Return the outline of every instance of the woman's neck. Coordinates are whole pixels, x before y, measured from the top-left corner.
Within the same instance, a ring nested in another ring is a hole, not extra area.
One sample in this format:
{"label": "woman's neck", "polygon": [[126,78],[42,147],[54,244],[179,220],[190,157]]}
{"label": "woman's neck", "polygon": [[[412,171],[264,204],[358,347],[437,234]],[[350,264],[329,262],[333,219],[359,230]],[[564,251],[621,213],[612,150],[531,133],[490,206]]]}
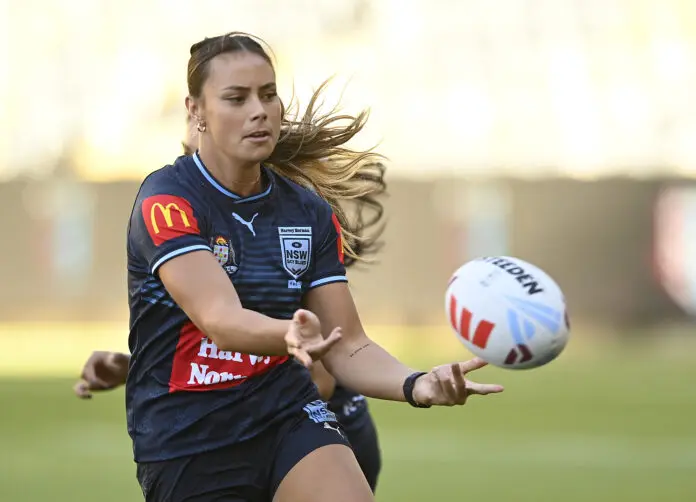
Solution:
{"label": "woman's neck", "polygon": [[222,153],[209,149],[199,148],[198,153],[203,163],[214,178],[230,191],[243,197],[247,197],[262,192],[263,184],[261,177],[261,168],[260,163],[241,163],[237,160],[228,157]]}

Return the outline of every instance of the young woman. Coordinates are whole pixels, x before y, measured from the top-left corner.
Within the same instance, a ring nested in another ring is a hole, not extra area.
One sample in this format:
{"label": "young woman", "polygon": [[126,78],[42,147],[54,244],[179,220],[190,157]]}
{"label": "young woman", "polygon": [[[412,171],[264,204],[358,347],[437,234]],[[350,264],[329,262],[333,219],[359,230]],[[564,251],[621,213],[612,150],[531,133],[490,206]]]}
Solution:
{"label": "young woman", "polygon": [[[335,413],[349,441],[363,473],[371,489],[375,492],[378,478],[381,470],[381,454],[376,427],[364,397],[338,384],[320,362],[315,362],[309,371],[322,399],[327,401],[329,410]],[[93,392],[111,390],[125,384],[131,355],[114,352],[94,351],[83,366],[80,379],[73,388],[77,396],[83,399],[91,398]],[[371,190],[356,199],[358,212],[361,216],[366,206],[371,207],[373,217],[366,226],[373,226],[379,222],[383,213],[382,204],[375,198],[385,190],[386,186],[383,180],[384,167],[379,164],[368,167],[371,173]],[[198,141],[197,129],[189,117],[187,121],[187,138],[183,145],[184,155],[194,155]],[[376,232],[368,239],[363,239],[362,254],[365,250],[365,243],[368,249],[374,248]],[[355,235],[362,235],[365,229],[365,225],[354,230]],[[356,260],[345,260],[346,269]],[[368,169],[363,168],[363,173]]]}
{"label": "young woman", "polygon": [[371,501],[375,500],[334,413],[327,408],[305,368],[320,360],[339,383],[367,397],[407,402],[416,407],[463,404],[470,395],[501,392],[503,387],[466,381],[465,374],[486,364],[479,359],[440,366],[427,373],[408,369],[367,337],[360,323],[345,277],[345,259],[359,257],[361,221],[352,222],[339,203],[370,191],[369,167],[376,155],[350,151],[343,145],[365,125],[365,113],[341,126],[341,117],[316,114],[316,94],[301,119],[287,118],[278,97],[272,62],[260,43],[245,34],[230,33],[193,44],[189,61],[187,109],[199,132],[198,150],[153,173],[144,180],[133,207],[128,234],[128,267],[131,316],[130,363],[126,385],[127,416],[140,483],[147,501]]}

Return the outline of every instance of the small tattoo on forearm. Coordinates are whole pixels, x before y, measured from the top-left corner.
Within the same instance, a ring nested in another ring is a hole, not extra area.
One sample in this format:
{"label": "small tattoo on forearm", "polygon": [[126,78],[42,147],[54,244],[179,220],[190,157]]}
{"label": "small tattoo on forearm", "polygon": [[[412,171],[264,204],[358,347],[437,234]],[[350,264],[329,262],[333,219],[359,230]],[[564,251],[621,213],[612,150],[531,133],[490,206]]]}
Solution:
{"label": "small tattoo on forearm", "polygon": [[369,343],[366,344],[358,348],[353,352],[348,356],[351,357],[352,357],[361,351],[366,348],[371,344]]}

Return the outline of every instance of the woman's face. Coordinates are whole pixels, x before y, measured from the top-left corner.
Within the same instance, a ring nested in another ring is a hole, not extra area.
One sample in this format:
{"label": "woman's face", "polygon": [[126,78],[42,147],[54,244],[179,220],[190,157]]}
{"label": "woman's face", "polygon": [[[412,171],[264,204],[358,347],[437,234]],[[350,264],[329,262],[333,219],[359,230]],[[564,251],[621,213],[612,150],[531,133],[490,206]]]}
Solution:
{"label": "woman's face", "polygon": [[[201,98],[195,101],[188,111],[206,125],[204,135],[206,142],[209,138],[214,148],[218,149],[229,158],[236,159],[245,164],[256,164],[268,158],[272,153],[279,138],[281,119],[281,103],[277,94],[275,76],[272,66],[261,56],[250,52],[240,51],[218,55],[209,62],[208,75],[202,89]],[[192,124],[195,133],[197,121],[194,117]]]}

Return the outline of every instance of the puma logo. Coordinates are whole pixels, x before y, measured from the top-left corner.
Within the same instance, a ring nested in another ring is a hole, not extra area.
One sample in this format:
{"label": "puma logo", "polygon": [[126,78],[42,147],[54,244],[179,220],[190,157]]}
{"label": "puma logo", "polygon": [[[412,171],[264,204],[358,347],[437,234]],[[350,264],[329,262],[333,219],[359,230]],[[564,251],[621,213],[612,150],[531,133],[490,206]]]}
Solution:
{"label": "puma logo", "polygon": [[233,211],[232,215],[236,220],[242,224],[247,227],[255,238],[256,234],[253,225],[254,220],[258,215],[258,213],[255,213],[252,217],[250,221],[247,221],[243,219],[240,215]]}
{"label": "puma logo", "polygon": [[346,440],[346,438],[343,432],[340,428],[336,427],[332,427],[329,423],[325,422],[324,423],[324,429],[327,429],[332,430],[339,434],[339,436],[345,440]]}

